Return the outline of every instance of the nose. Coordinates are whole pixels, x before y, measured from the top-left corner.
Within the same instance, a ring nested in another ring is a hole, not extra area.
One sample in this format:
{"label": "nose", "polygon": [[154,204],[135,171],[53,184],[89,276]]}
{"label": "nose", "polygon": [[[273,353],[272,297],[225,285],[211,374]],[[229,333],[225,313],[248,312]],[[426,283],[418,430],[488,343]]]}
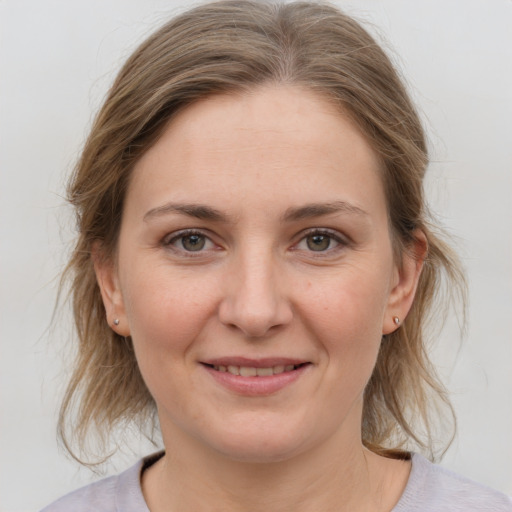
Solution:
{"label": "nose", "polygon": [[286,292],[286,285],[284,277],[275,264],[271,255],[265,255],[261,254],[239,259],[232,265],[226,279],[224,296],[219,307],[219,317],[221,322],[229,327],[239,329],[247,338],[260,338],[265,336],[279,328],[289,324],[293,316],[291,305]]}

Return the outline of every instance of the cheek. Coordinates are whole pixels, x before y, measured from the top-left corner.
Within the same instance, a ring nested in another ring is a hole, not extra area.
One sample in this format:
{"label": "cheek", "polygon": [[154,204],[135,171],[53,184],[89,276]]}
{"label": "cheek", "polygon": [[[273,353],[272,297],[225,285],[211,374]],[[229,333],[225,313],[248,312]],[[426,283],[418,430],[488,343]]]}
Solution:
{"label": "cheek", "polygon": [[317,329],[325,330],[330,333],[327,338],[336,338],[336,333],[348,339],[358,339],[362,340],[376,338],[380,340],[389,294],[388,276],[380,269],[373,268],[365,269],[353,267],[328,278],[318,281],[309,281],[302,291],[301,309],[303,317],[315,324]]}
{"label": "cheek", "polygon": [[301,316],[307,323],[306,327],[314,336],[328,362],[329,372],[328,376],[339,391],[339,387],[336,383],[355,388],[363,387],[370,376],[378,353],[382,336],[382,328],[388,297],[386,281],[377,279],[374,272],[354,272],[332,278],[328,284],[308,285],[308,299],[303,301],[301,308],[302,312]]}
{"label": "cheek", "polygon": [[[136,357],[141,374],[151,394],[159,407],[174,411],[177,419],[182,414],[194,414],[188,399],[192,384],[188,377],[194,372],[195,363],[192,348],[205,330],[215,308],[215,300],[205,287],[183,278],[178,279],[170,273],[168,269],[153,267],[151,271],[137,273],[133,272],[125,279],[124,297],[127,316]],[[184,393],[184,382],[190,391]]]}
{"label": "cheek", "polygon": [[207,289],[202,281],[174,275],[163,265],[162,268],[154,267],[150,271],[132,272],[126,276],[123,292],[126,312],[131,334],[141,369],[148,364],[161,366],[167,361],[172,362],[173,359],[182,359],[188,348],[197,338],[215,309],[216,299],[211,291],[215,289],[214,285]]}

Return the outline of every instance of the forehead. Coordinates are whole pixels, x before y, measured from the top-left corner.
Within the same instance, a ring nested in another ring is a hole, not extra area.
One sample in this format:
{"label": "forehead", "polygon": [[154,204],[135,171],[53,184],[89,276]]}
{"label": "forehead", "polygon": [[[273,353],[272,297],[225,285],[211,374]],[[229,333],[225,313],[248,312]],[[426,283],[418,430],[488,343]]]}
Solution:
{"label": "forehead", "polygon": [[190,193],[207,201],[222,202],[226,196],[244,198],[248,206],[255,197],[267,195],[270,205],[283,201],[300,203],[327,199],[337,201],[340,194],[351,194],[353,200],[379,206],[383,199],[383,189],[380,181],[379,160],[367,141],[350,119],[335,108],[331,102],[307,90],[289,86],[265,86],[248,93],[213,96],[195,103],[182,111],[171,121],[156,144],[144,154],[135,167],[127,198],[141,196],[153,203],[175,200],[190,200]]}

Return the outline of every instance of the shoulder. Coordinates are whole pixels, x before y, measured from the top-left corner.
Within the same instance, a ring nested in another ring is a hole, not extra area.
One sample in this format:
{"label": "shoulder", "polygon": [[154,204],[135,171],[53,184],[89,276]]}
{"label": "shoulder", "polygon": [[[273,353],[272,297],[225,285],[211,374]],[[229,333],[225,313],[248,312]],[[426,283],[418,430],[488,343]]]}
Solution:
{"label": "shoulder", "polygon": [[412,465],[410,477],[402,498],[392,512],[410,512],[414,511],[429,512],[512,512],[512,499],[504,494],[459,475],[439,466],[433,464],[419,454],[413,454],[412,459]]}
{"label": "shoulder", "polygon": [[140,478],[141,470],[144,464],[144,460],[142,460],[121,474],[109,477],[81,488],[66,495],[45,508],[40,512],[119,512],[149,512],[143,496],[140,484]]}

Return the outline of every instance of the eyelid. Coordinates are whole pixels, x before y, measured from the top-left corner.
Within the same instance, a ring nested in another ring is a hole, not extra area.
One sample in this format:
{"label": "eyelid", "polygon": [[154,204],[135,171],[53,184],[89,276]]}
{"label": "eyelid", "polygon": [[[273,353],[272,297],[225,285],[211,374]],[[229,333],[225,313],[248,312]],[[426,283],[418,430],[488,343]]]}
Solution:
{"label": "eyelid", "polygon": [[192,228],[188,228],[174,231],[165,235],[162,240],[164,244],[169,244],[178,239],[185,236],[196,235],[200,235],[209,238],[208,234],[206,234],[203,230],[199,229]]}
{"label": "eyelid", "polygon": [[206,249],[198,251],[189,251],[175,247],[173,243],[182,238],[187,236],[198,235],[203,237],[209,241],[214,246],[214,250],[219,247],[213,240],[211,235],[205,230],[193,228],[188,228],[180,230],[167,234],[162,240],[162,245],[175,253],[189,257],[197,257],[204,256],[205,253],[210,251],[213,249]]}
{"label": "eyelid", "polygon": [[295,250],[301,250],[297,248],[299,243],[303,241],[307,237],[313,235],[325,235],[330,237],[339,244],[336,247],[330,248],[324,251],[306,251],[317,257],[324,257],[338,250],[345,248],[351,244],[351,240],[345,235],[336,230],[328,228],[313,227],[315,228],[309,228],[303,231],[298,235],[298,239],[292,249]]}
{"label": "eyelid", "polygon": [[[210,232],[207,230],[199,228],[188,228],[172,232],[164,236],[161,243],[166,248],[177,254],[187,257],[200,257],[213,250],[217,250],[221,248],[214,240]],[[323,227],[311,227],[300,232],[296,237],[296,241],[291,248],[292,251],[299,251],[298,245],[307,237],[313,235],[324,235],[329,237],[335,241],[337,245],[324,251],[303,250],[316,257],[326,257],[349,246],[352,242],[348,236],[341,233],[337,230]],[[198,251],[189,251],[173,246],[173,243],[183,237],[193,235],[198,235],[206,238],[214,247],[209,249],[205,249]]]}

